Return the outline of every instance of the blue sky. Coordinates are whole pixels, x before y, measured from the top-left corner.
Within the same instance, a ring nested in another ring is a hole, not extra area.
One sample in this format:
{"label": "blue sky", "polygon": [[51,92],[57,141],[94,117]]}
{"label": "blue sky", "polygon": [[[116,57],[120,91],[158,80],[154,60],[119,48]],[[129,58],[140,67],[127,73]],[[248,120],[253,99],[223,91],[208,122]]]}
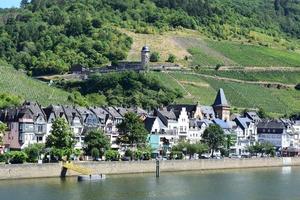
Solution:
{"label": "blue sky", "polygon": [[0,0],[0,8],[8,8],[15,7],[19,7],[21,0]]}

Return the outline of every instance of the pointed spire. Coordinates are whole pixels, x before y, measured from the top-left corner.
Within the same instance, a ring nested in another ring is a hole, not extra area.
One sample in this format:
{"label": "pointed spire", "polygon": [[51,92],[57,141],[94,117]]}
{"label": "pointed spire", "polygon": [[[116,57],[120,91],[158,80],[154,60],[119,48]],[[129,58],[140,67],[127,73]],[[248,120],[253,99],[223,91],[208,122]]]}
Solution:
{"label": "pointed spire", "polygon": [[224,92],[222,88],[220,88],[216,97],[215,101],[213,105],[215,107],[229,107],[229,105],[225,96]]}

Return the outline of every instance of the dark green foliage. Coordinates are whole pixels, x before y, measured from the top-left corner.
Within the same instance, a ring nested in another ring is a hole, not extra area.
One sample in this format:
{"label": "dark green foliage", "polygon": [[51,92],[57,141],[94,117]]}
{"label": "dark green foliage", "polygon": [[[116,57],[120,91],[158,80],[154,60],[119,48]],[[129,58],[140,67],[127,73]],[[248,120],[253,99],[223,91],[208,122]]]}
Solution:
{"label": "dark green foliage", "polygon": [[115,150],[109,150],[105,152],[105,159],[108,161],[118,161],[120,157],[119,152]]}
{"label": "dark green foliage", "polygon": [[173,54],[169,54],[167,61],[167,62],[174,63],[176,60],[176,56]]}
{"label": "dark green foliage", "polygon": [[97,149],[99,153],[100,157],[101,156],[105,153],[104,152],[110,148],[110,141],[108,137],[106,136],[102,130],[93,130],[89,132],[88,132],[84,139],[85,145],[86,145],[84,149],[85,153],[92,156],[92,151],[93,149]]}
{"label": "dark green foliage", "polygon": [[[102,100],[106,105],[106,101],[110,105],[117,105],[130,106],[134,105],[143,107],[144,108],[154,108],[160,105],[166,105],[171,103],[177,98],[181,97],[182,93],[177,90],[171,89],[167,87],[161,82],[156,78],[150,74],[144,74],[133,72],[125,72],[121,73],[112,73],[100,75],[95,75],[85,81],[79,82],[70,82],[63,86],[68,89],[79,88],[81,93],[87,97],[85,98],[93,103],[95,102],[89,99],[97,98],[100,105]],[[99,92],[102,95],[98,95]],[[94,94],[96,96],[90,96]]]}
{"label": "dark green foliage", "polygon": [[219,149],[223,146],[225,141],[225,137],[223,129],[220,126],[216,125],[211,125],[205,130],[202,136],[202,139],[204,143],[208,145],[209,149],[211,151],[211,155],[213,158],[214,151],[218,150]]}
{"label": "dark green foliage", "polygon": [[8,158],[10,163],[13,164],[21,164],[25,162],[27,158],[27,157],[26,153],[25,153],[21,151],[14,151],[7,153]]}
{"label": "dark green foliage", "polygon": [[295,87],[296,90],[300,90],[300,83],[298,83]]}
{"label": "dark green foliage", "polygon": [[22,100],[19,96],[12,95],[7,93],[0,93],[0,109],[6,108],[9,107],[19,106],[21,104]]}
{"label": "dark green foliage", "polygon": [[259,108],[258,112],[257,113],[259,117],[263,119],[268,117],[267,114],[263,108]]}
{"label": "dark green foliage", "polygon": [[24,151],[27,155],[28,156],[26,161],[29,162],[33,162],[31,163],[37,162],[39,155],[43,152],[44,146],[43,144],[33,144],[35,145],[30,145],[30,146],[24,149]]}
{"label": "dark green foliage", "polygon": [[93,148],[91,151],[91,155],[95,161],[96,160],[99,158],[100,154],[100,152],[98,148]]}
{"label": "dark green foliage", "polygon": [[121,123],[117,125],[118,131],[119,131],[121,136],[118,140],[120,143],[124,144],[128,144],[132,146],[135,145],[141,145],[145,144],[147,139],[148,133],[144,126],[144,124],[140,118],[134,113],[129,112],[125,114],[124,119]]}
{"label": "dark green foliage", "polygon": [[157,52],[152,52],[150,56],[150,62],[158,62],[160,58],[160,54]]}

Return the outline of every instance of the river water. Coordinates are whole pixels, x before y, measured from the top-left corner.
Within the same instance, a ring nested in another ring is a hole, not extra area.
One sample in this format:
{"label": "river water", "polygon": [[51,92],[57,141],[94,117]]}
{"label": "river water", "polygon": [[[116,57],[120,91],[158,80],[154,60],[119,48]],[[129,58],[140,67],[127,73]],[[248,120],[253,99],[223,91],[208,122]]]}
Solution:
{"label": "river water", "polygon": [[268,168],[266,169],[252,169],[215,171],[199,172],[161,173],[161,177],[157,179],[154,174],[146,174],[107,176],[107,179],[99,182],[77,182],[77,178],[68,178],[64,180],[55,178],[43,179],[13,180],[0,181],[0,200],[10,200],[224,200],[300,200],[300,168]]}

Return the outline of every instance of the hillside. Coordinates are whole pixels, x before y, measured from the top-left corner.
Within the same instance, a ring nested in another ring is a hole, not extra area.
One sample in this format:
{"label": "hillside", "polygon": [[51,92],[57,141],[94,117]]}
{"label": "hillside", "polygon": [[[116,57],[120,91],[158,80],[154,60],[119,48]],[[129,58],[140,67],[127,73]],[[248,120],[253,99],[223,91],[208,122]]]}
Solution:
{"label": "hillside", "polygon": [[[126,79],[126,74],[101,76],[94,80],[84,81],[79,85],[62,81],[56,84],[70,92],[64,91],[27,77],[24,73],[8,67],[1,67],[0,93],[6,92],[18,95],[23,99],[38,100],[43,104],[58,103],[73,103],[85,106],[87,105],[120,104],[129,105],[134,104],[146,107],[153,107],[174,102],[211,104],[218,88],[223,87],[233,107],[238,109],[262,107],[274,115],[289,114],[300,110],[299,93],[293,87],[300,82],[300,2],[290,0],[169,0],[53,0],[32,0],[30,4],[25,0],[19,9],[0,10],[0,58],[30,76],[61,74],[67,73],[73,64],[81,64],[89,68],[102,66],[125,59],[133,61],[139,60],[141,47],[147,44],[152,51],[160,54],[159,62],[165,62],[170,54],[175,55],[177,63],[184,67],[183,73],[152,73],[148,76],[131,74]],[[115,81],[110,84],[111,76]],[[128,88],[131,84],[135,88]]]}
{"label": "hillside", "polygon": [[45,83],[29,78],[23,73],[17,71],[11,67],[8,67],[1,63],[0,70],[0,93],[6,93],[14,95],[19,96],[24,100],[30,100],[37,101],[45,106],[51,104],[71,104],[68,98],[71,94],[60,89],[54,88],[56,87],[49,86]]}

